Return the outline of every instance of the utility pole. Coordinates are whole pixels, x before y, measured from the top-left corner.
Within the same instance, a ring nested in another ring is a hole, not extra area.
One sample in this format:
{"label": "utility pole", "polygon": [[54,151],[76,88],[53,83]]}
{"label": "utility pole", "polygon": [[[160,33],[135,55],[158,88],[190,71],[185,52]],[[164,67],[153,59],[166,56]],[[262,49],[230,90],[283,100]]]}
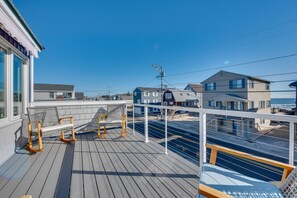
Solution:
{"label": "utility pole", "polygon": [[[163,106],[163,79],[165,75],[165,72],[162,66],[158,65],[154,65],[156,64],[152,65],[152,67],[160,74],[157,76],[155,76],[161,80],[161,94],[160,92],[161,96],[161,106]],[[161,109],[161,119],[163,119],[163,109]]]}

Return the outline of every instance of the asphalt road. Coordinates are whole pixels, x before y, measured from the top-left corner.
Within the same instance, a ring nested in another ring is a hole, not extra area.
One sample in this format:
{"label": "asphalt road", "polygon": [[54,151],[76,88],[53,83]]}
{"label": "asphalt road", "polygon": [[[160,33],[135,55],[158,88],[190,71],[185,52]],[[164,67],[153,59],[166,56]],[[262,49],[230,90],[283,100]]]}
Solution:
{"label": "asphalt road", "polygon": [[[233,170],[252,177],[266,181],[280,181],[282,174],[282,170],[278,168],[257,162],[251,161],[252,160],[243,159],[220,153],[219,152],[216,164],[223,167]],[[180,155],[187,159],[192,161],[195,163],[199,163],[199,135],[183,130],[170,126],[168,126],[168,149],[175,152]],[[240,151],[249,153],[254,155],[285,162],[283,158],[278,157],[267,154],[233,144],[222,141],[208,137],[206,142],[219,145],[234,149]],[[149,123],[149,138],[153,141],[158,141],[162,145],[164,145],[164,124],[159,122],[151,121]],[[135,131],[141,134],[144,134],[144,122],[135,122]],[[207,153],[208,160],[210,155],[210,151],[208,148]],[[132,128],[132,123],[128,126]]]}

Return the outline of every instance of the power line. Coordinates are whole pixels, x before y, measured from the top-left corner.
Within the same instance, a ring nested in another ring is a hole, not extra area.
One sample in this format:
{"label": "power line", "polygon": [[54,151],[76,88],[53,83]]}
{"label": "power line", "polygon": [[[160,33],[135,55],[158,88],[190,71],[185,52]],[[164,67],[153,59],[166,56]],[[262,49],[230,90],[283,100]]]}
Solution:
{"label": "power line", "polygon": [[269,61],[281,59],[293,57],[297,56],[297,53],[292,54],[286,55],[274,57],[263,59],[251,61],[235,64],[226,66],[216,67],[208,69],[192,71],[188,72],[179,73],[168,75],[166,76],[169,77],[183,75],[195,73],[208,71],[220,69],[234,67],[240,66],[247,65],[255,63],[257,63]]}

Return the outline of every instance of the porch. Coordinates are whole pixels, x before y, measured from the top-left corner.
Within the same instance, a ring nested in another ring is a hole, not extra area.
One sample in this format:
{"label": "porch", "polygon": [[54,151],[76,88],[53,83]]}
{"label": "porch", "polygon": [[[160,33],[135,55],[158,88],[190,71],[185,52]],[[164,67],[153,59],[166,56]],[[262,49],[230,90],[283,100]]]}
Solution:
{"label": "porch", "polygon": [[120,129],[114,129],[110,130],[105,139],[98,139],[96,133],[82,133],[77,135],[77,142],[66,144],[60,141],[56,138],[44,138],[44,143],[45,149],[41,152],[31,155],[25,150],[20,150],[0,167],[0,191],[1,197],[20,197],[21,195],[28,194],[34,197],[194,197],[197,192],[199,166],[170,151],[168,155],[164,155],[164,147],[153,141],[144,144],[144,136],[138,133],[133,134],[131,129],[128,128],[128,136],[124,138],[120,137]]}

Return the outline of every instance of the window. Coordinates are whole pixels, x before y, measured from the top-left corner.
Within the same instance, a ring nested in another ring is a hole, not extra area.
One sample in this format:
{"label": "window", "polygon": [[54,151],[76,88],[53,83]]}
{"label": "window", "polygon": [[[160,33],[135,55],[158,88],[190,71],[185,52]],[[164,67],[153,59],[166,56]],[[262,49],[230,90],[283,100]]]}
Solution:
{"label": "window", "polygon": [[266,101],[266,105],[268,105],[265,107],[270,108],[271,106],[271,101]]}
{"label": "window", "polygon": [[249,88],[254,88],[254,80],[249,80]]}
{"label": "window", "polygon": [[270,84],[268,83],[266,83],[266,90],[269,90],[270,88]]}
{"label": "window", "polygon": [[144,96],[149,96],[149,92],[144,92]]}
{"label": "window", "polygon": [[213,107],[214,105],[214,101],[210,100],[212,101],[208,101],[208,105],[209,107]]}
{"label": "window", "polygon": [[72,97],[72,93],[68,93],[70,92],[66,93],[63,93],[64,100],[65,99],[71,99]]}
{"label": "window", "polygon": [[250,109],[254,109],[254,101],[250,101]]}
{"label": "window", "polygon": [[206,83],[205,86],[205,91],[217,90],[216,89],[216,83]]}
{"label": "window", "polygon": [[260,119],[260,124],[265,124],[265,119]]}
{"label": "window", "polygon": [[137,92],[135,90],[134,95],[135,96],[137,96]]}
{"label": "window", "polygon": [[6,118],[7,116],[7,112],[6,95],[6,63],[5,58],[6,54],[5,51],[0,49],[0,119]]}
{"label": "window", "polygon": [[265,108],[265,101],[259,101],[259,108]]}
{"label": "window", "polygon": [[230,80],[229,83],[229,89],[234,89],[245,88],[245,79],[241,79],[239,80]]}
{"label": "window", "polygon": [[253,121],[250,120],[249,123],[249,128],[253,128]]}
{"label": "window", "polygon": [[147,104],[150,102],[148,98],[147,100],[144,100],[144,103]]}
{"label": "window", "polygon": [[172,98],[172,94],[170,93],[165,93],[165,99],[171,99]]}
{"label": "window", "polygon": [[158,96],[158,92],[153,92],[153,96]]}
{"label": "window", "polygon": [[157,103],[159,101],[157,99],[153,99],[153,103]]}
{"label": "window", "polygon": [[49,92],[49,98],[53,99],[54,97],[54,92]]}
{"label": "window", "polygon": [[21,114],[22,112],[22,61],[18,56],[14,55],[13,58],[13,115],[16,116]]}

